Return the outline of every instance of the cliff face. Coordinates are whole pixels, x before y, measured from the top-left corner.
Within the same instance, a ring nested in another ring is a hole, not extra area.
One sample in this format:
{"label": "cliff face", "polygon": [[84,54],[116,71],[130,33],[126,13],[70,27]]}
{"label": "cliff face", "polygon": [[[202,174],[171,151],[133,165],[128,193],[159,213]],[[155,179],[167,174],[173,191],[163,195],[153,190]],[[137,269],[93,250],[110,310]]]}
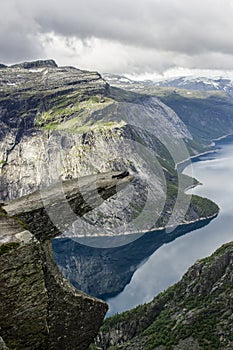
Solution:
{"label": "cliff face", "polygon": [[[219,207],[207,200],[185,195],[184,190],[193,184],[193,180],[176,172],[174,165],[190,156],[185,145],[192,141],[192,136],[176,113],[155,97],[111,88],[98,73],[82,71],[71,67],[58,67],[54,61],[25,62],[11,67],[1,67],[0,92],[0,199],[6,202],[1,214],[1,267],[2,271],[0,285],[2,295],[0,303],[2,317],[0,326],[3,340],[11,349],[86,349],[91,339],[96,333],[106,311],[106,305],[74,289],[62,276],[53,262],[50,240],[63,231],[65,236],[105,235],[148,230],[157,227],[195,221],[216,215]],[[102,177],[98,175],[80,180],[80,176],[100,173],[111,170],[111,175]],[[124,194],[118,195],[118,190],[130,182]],[[113,196],[111,200],[102,203],[108,196]],[[136,176],[132,179],[126,169]],[[101,208],[93,209],[100,204]],[[20,226],[22,221],[26,226]]]}
{"label": "cliff face", "polygon": [[[120,198],[116,196],[78,222],[65,236],[76,236],[82,234],[103,234],[141,231],[163,226],[167,223],[175,225],[195,220],[201,216],[199,210],[201,203],[194,205],[189,209],[190,197],[184,196],[176,200],[186,187],[192,186],[194,180],[177,174],[174,168],[175,164],[190,157],[185,143],[192,141],[192,137],[185,125],[173,110],[154,97],[111,88],[98,73],[82,71],[72,67],[57,67],[54,61],[28,62],[10,67],[1,68],[0,89],[0,174],[1,185],[0,200],[15,199],[35,191],[39,188],[64,180],[106,171],[122,171],[127,169],[136,175],[136,179]],[[175,202],[179,204],[174,210]],[[217,212],[216,207],[211,214]]]}
{"label": "cliff face", "polygon": [[[0,165],[2,169],[1,175],[1,198],[5,200],[9,199],[13,199],[36,190],[43,181],[50,184],[60,176],[64,179],[66,174],[63,175],[60,168],[58,175],[53,167],[59,164],[59,158],[50,168],[50,172],[45,180],[44,178],[50,161],[58,156],[58,152],[62,149],[72,148],[73,145],[72,140],[68,140],[57,133],[51,140],[49,132],[43,130],[43,125],[47,122],[52,120],[53,116],[46,118],[46,112],[51,109],[69,96],[70,96],[70,108],[74,101],[78,104],[82,101],[96,95],[100,96],[105,94],[108,86],[102,79],[98,73],[86,72],[71,68],[59,68],[47,61],[42,61],[33,65],[30,62],[29,68],[23,68],[27,63],[17,65],[13,68],[9,67],[1,70],[0,87]],[[68,118],[66,114],[58,113],[57,122],[59,123]],[[52,175],[52,169],[54,169],[54,175]],[[72,109],[70,115],[72,117]]]}
{"label": "cliff face", "polygon": [[156,297],[151,303],[140,306],[132,310],[106,320],[97,338],[97,344],[102,349],[139,349],[147,350],[152,349],[156,350],[175,349],[187,350],[188,349],[215,349],[230,350],[233,346],[233,336],[232,319],[233,309],[232,305],[233,297],[233,242],[223,246],[219,249],[211,256],[205,259],[199,261],[190,268],[181,281]]}
{"label": "cliff face", "polygon": [[[4,204],[0,209],[0,311],[1,315],[0,322],[0,334],[6,345],[10,350],[19,349],[27,350],[38,349],[87,349],[90,343],[100,327],[108,306],[103,302],[87,295],[75,289],[60,273],[53,259],[50,237],[58,235],[63,228],[59,223],[59,218],[63,218],[62,225],[70,225],[70,217],[65,215],[68,205],[74,216],[82,215],[107,198],[126,186],[133,178],[127,175],[117,179],[118,173],[112,173],[86,177],[78,180],[67,181],[61,184],[64,197],[62,202],[58,194],[58,187],[54,186],[47,189],[43,202],[38,192]],[[83,198],[83,192],[93,201],[87,204]],[[55,209],[56,215],[51,213],[50,208]]]}

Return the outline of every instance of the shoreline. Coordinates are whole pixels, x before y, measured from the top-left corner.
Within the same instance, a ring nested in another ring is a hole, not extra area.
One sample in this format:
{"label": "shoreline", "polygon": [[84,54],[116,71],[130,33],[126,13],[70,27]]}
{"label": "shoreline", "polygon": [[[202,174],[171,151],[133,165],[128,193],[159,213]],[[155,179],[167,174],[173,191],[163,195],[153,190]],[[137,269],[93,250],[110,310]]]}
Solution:
{"label": "shoreline", "polygon": [[185,168],[194,161],[200,157],[203,156],[210,154],[216,153],[217,151],[217,149],[211,149],[213,150],[208,150],[204,152],[196,154],[197,155],[190,156],[190,158],[188,158],[180,162],[175,165],[175,171],[176,169],[178,173],[182,173]]}
{"label": "shoreline", "polygon": [[[72,236],[55,237],[54,239],[82,239],[86,238],[91,239],[91,238],[95,239],[99,237],[100,238],[105,238],[103,237],[110,238],[118,238],[128,236],[141,234],[145,234],[150,232],[161,231],[169,229],[169,232],[171,232],[177,228],[180,227],[187,225],[187,226],[195,223],[216,218],[218,215],[221,209],[217,209],[219,210],[215,213],[206,217],[201,217],[197,219],[191,221],[180,223],[175,226],[173,225],[169,225],[164,227],[152,228],[149,230],[144,230],[131,232],[127,232],[123,234],[118,235],[98,234],[93,235],[89,236],[86,235]],[[173,229],[172,231],[170,230]]]}
{"label": "shoreline", "polygon": [[233,134],[231,133],[226,135],[225,135],[218,138],[212,140],[212,142],[217,142],[222,140],[230,136],[232,136],[233,138]]}
{"label": "shoreline", "polygon": [[188,158],[180,162],[175,165],[175,170],[176,170],[180,173],[182,173],[185,168],[191,163],[200,157],[206,155],[214,153],[218,152],[217,151],[216,144],[217,142],[228,138],[229,137],[233,137],[233,134],[231,133],[218,137],[220,138],[212,139],[210,145],[208,146],[213,148],[215,149],[211,149],[204,152],[199,153]]}
{"label": "shoreline", "polygon": [[[194,261],[201,259],[202,259],[206,256],[210,256],[217,248],[216,247],[213,251],[206,253],[201,252],[200,254],[198,248],[200,243],[200,248],[202,245],[202,237],[204,237],[203,241],[206,241],[205,240],[205,236],[206,232],[204,227],[203,232],[199,232],[201,233],[196,237],[199,237],[198,242],[195,249],[198,253],[198,257],[195,254]],[[130,310],[131,310],[139,305],[142,305],[143,303],[147,303],[151,300],[145,301],[144,298],[142,303],[142,298],[138,300],[137,304],[135,303],[132,307],[131,303],[127,309],[125,308],[119,311],[116,307],[116,302],[114,305],[114,302],[110,301],[111,305],[113,305],[110,311],[114,311],[109,316],[113,316],[116,312],[120,314],[125,311]],[[212,226],[212,230],[207,228],[207,233],[206,237],[208,237],[208,239],[205,243],[203,242],[203,246],[209,247],[208,242],[212,242],[212,233],[214,238],[215,236],[216,238],[216,233],[218,236],[218,232],[215,232],[219,230],[214,228],[219,225],[217,223],[218,219],[215,221],[213,221],[209,224]],[[174,280],[169,284],[161,289],[161,291],[156,289],[154,292],[151,288],[151,294],[153,294],[153,298],[157,295],[163,290],[167,290],[168,289],[170,285],[175,285],[181,277],[176,278],[174,282]],[[196,242],[196,238],[193,239],[195,240],[190,239],[186,240],[187,244],[178,245],[178,247],[186,248],[190,245],[192,249],[192,244],[189,243]],[[151,264],[150,262],[143,271],[145,271],[143,275],[138,275],[142,278],[145,274],[145,276],[148,276],[147,272],[151,266],[156,266],[155,263]],[[205,178],[204,177],[206,185],[208,185],[209,181],[207,180],[211,177],[208,172]],[[214,202],[219,204],[219,198],[217,197],[216,196]],[[164,251],[166,251],[167,257],[167,259],[170,259],[170,254],[167,254],[167,251],[165,246]],[[122,292],[123,296],[118,300],[127,300],[123,293]],[[203,162],[205,160],[200,159],[203,165],[202,166],[204,169],[206,165]],[[191,266],[193,265],[193,261],[192,263],[187,264],[188,266],[185,271]],[[162,267],[163,266],[165,265],[163,260],[159,259],[160,264],[163,263]],[[219,160],[221,156],[217,154],[215,159]],[[145,293],[143,288],[143,290],[144,295],[141,293],[143,296],[146,295],[147,289],[145,289]],[[134,286],[130,288],[132,289],[133,293],[135,289],[134,284],[131,284]],[[223,146],[223,143],[221,146],[225,151],[225,142]],[[173,258],[175,259],[178,255],[179,257],[180,255],[175,254]],[[217,240],[217,247],[220,247],[220,244]],[[221,209],[224,213],[224,208],[222,204]],[[193,236],[194,238],[195,236],[195,232],[192,232]],[[171,251],[175,251],[172,244],[172,248]],[[218,173],[216,179],[218,184]],[[210,196],[212,192],[209,192],[208,198]],[[182,272],[182,276],[184,276],[185,272]],[[197,224],[193,226],[193,227],[198,226],[198,222]],[[224,244],[221,239],[221,247],[223,243]],[[231,145],[230,152],[232,148],[232,142]],[[158,270],[160,266],[160,265],[157,266]],[[156,259],[153,261],[158,262]],[[125,303],[126,307],[127,306],[129,305]],[[200,173],[200,179],[202,173]],[[191,225],[191,229],[192,231],[192,226]],[[181,254],[181,259],[182,259],[182,255]],[[224,152],[223,150],[223,154],[225,154]],[[201,163],[197,163],[197,164],[201,164]],[[183,238],[181,238],[182,242]],[[169,253],[169,249],[168,247],[168,251]],[[159,254],[158,252],[158,256],[160,256]],[[164,271],[168,271],[166,270],[164,269]],[[229,231],[231,232],[230,228]],[[124,306],[123,302],[122,305]],[[170,266],[170,264],[167,265]],[[160,276],[160,274],[157,275]],[[179,249],[178,252],[179,254]],[[127,297],[127,292],[126,295]],[[120,306],[121,308],[121,303]]]}
{"label": "shoreline", "polygon": [[[130,232],[129,231],[119,235],[103,234],[97,234],[89,236],[87,235],[72,236],[58,237],[54,239],[58,239],[64,238],[71,239],[84,239],[86,238],[91,239],[91,238],[95,239],[99,237],[102,238],[106,237],[107,238],[111,238],[124,237],[134,235],[142,234],[142,235],[147,233],[156,231],[169,230],[169,232],[172,228],[172,231],[178,227],[181,227],[187,225],[191,225],[195,223],[216,218],[220,212],[220,208],[219,207],[217,212],[209,216],[205,217],[201,217],[195,220],[190,221],[177,224],[176,226],[172,225],[169,225],[164,227],[152,228],[149,230],[145,230]],[[197,159],[202,156],[209,154],[217,153],[217,149],[213,149],[191,156],[189,158],[175,165],[175,169],[180,173],[182,173],[186,166],[190,164],[193,160]],[[215,147],[217,142],[227,138],[231,136],[233,137],[233,134],[228,134],[212,140],[213,144],[213,147]],[[186,188],[184,192],[201,185],[203,184],[199,182],[187,188]],[[179,169],[179,166],[183,167],[181,168],[183,169]]]}

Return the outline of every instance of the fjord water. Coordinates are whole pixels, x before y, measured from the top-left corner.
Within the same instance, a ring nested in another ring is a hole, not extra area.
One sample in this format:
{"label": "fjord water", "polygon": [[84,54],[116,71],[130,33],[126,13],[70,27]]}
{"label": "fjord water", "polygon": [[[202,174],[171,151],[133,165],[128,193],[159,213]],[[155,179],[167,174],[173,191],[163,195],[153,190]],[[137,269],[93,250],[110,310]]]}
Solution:
{"label": "fjord water", "polygon": [[208,256],[224,243],[233,240],[233,145],[232,138],[230,138],[219,142],[216,153],[204,155],[200,157],[183,171],[187,175],[194,176],[203,184],[187,192],[196,194],[210,199],[217,203],[220,208],[220,212],[217,218],[213,220],[206,226],[192,231],[187,234],[182,236],[171,242],[163,245],[158,249],[143,263],[139,266],[133,275],[129,284],[125,286],[124,290],[115,297],[107,299],[109,306],[108,316],[115,314],[152,300],[154,296],[179,280],[191,265],[198,259]]}

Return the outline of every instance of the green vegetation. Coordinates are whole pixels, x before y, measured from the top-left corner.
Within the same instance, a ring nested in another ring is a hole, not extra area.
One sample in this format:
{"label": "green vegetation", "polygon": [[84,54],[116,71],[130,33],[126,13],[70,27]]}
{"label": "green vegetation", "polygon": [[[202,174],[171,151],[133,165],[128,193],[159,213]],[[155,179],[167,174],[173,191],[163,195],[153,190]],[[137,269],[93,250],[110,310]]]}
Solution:
{"label": "green vegetation", "polygon": [[76,117],[61,124],[56,126],[53,124],[47,124],[44,129],[49,129],[47,128],[54,129],[52,128],[59,130],[66,130],[69,132],[73,133],[73,132],[82,134],[83,133],[94,130],[100,132],[103,130],[110,130],[120,128],[124,126],[126,124],[122,121],[117,122],[111,121],[98,120],[96,121],[90,120],[86,122],[82,122],[79,117]]}
{"label": "green vegetation", "polygon": [[206,91],[194,90],[185,89],[174,87],[159,87],[151,88],[151,87],[147,90],[144,91],[149,94],[155,95],[161,99],[166,98],[172,98],[173,100],[178,99],[181,97],[185,98],[196,99],[200,99],[204,100],[210,98],[227,98],[227,94],[223,91],[215,90]]}
{"label": "green vegetation", "polygon": [[18,248],[20,244],[16,242],[10,242],[12,243],[7,243],[0,245],[0,255],[4,255],[3,254],[7,253],[13,249],[17,249]]}
{"label": "green vegetation", "polygon": [[[177,178],[173,178],[172,180],[167,181],[167,186],[166,201],[162,212],[159,218],[156,223],[156,227],[165,227],[169,221],[169,219],[172,214],[177,200],[179,200],[180,208],[183,208],[184,204],[182,203],[189,203],[189,206],[184,218],[186,222],[193,221],[210,217],[217,215],[219,211],[219,207],[213,202],[209,199],[194,195],[188,195],[180,191],[178,197],[178,187]],[[182,181],[186,184],[190,184],[190,178],[186,178],[184,177]],[[193,178],[193,183],[194,185],[198,182]]]}
{"label": "green vegetation", "polygon": [[194,156],[201,153],[205,152],[211,149],[211,147],[206,145],[204,146],[198,141],[194,139],[190,140],[190,139],[186,140],[185,141],[185,142],[190,154],[190,156]]}
{"label": "green vegetation", "polygon": [[200,218],[206,218],[213,215],[218,213],[219,212],[219,208],[215,203],[210,200],[209,199],[194,195],[192,195],[191,198],[191,206],[193,210],[197,213]]}
{"label": "green vegetation", "polygon": [[21,226],[26,230],[29,230],[29,228],[27,224],[18,218],[16,217],[14,217],[14,220]]}
{"label": "green vegetation", "polygon": [[128,103],[138,102],[138,100],[142,99],[143,95],[138,93],[133,92],[119,88],[110,86],[110,97],[114,100],[118,102],[130,102]]}
{"label": "green vegetation", "polygon": [[176,321],[171,319],[168,311],[163,312],[156,320],[153,324],[144,334],[148,336],[148,340],[146,345],[145,350],[153,350],[156,346],[163,345],[169,350],[173,350],[173,345],[178,344],[179,340],[188,338],[189,337],[193,337],[198,340],[198,342],[203,350],[211,349],[215,350],[219,349],[220,343],[219,338],[214,332],[216,329],[217,318],[219,314],[217,310],[216,314],[212,313],[207,314],[205,313],[201,315],[199,313],[197,321],[194,325],[185,325],[181,323],[176,326]]}
{"label": "green vegetation", "polygon": [[[209,257],[201,260],[191,268],[189,273],[185,274],[182,280],[157,296],[151,303],[145,304],[126,312],[114,316],[105,320],[104,324],[101,328],[102,333],[110,336],[113,334],[117,335],[117,330],[122,329],[127,340],[123,343],[119,342],[121,349],[137,349],[138,340],[145,350],[153,350],[158,346],[163,345],[166,350],[170,350],[182,340],[191,338],[197,341],[201,350],[216,350],[222,348],[228,348],[223,345],[233,341],[233,336],[231,330],[231,317],[232,313],[230,309],[232,286],[230,282],[232,272],[228,263],[228,268],[221,267],[222,261],[230,262],[223,257],[233,253],[233,242],[224,245]],[[218,288],[214,288],[214,293],[209,293],[213,286],[218,286]],[[196,274],[202,266],[202,273]],[[223,341],[224,337],[226,342]]]}
{"label": "green vegetation", "polygon": [[167,194],[166,199],[169,200],[176,200],[178,193],[178,187],[172,184],[168,183],[167,186]]}
{"label": "green vegetation", "polygon": [[[111,112],[111,105],[114,109],[114,101],[110,98],[97,95],[96,96],[88,97],[88,99],[80,101],[80,97],[75,93],[72,94],[60,97],[55,105],[43,113],[38,113],[35,121],[36,125],[46,130],[65,130],[72,133],[85,133],[92,130],[97,130],[97,131],[120,128],[126,124],[123,120],[110,120]],[[110,107],[106,113],[105,110],[108,107]]]}
{"label": "green vegetation", "polygon": [[73,121],[74,117],[76,123],[79,122],[80,128],[84,122],[85,124],[85,118],[91,113],[100,109],[102,109],[113,102],[112,100],[106,97],[98,96],[99,95],[90,97],[86,100],[80,102],[80,96],[75,93],[72,94],[63,96],[64,97],[57,98],[57,102],[51,108],[46,111],[37,114],[36,121],[35,120],[36,126],[44,127],[46,129],[54,129],[63,123],[69,120]]}
{"label": "green vegetation", "polygon": [[232,247],[232,242],[228,243],[227,243],[223,245],[219,248],[210,256],[203,259],[201,260],[206,264],[211,263],[214,259],[224,254],[226,250],[227,250]]}
{"label": "green vegetation", "polygon": [[199,150],[201,144],[205,146],[208,146],[211,140],[225,135],[229,134],[230,130],[233,130],[233,102],[222,92],[217,91],[213,92],[206,92],[194,91],[190,94],[187,94],[187,90],[176,90],[176,93],[167,91],[167,93],[158,97],[166,104],[173,109],[185,124],[195,139],[191,142],[188,142],[189,149],[193,152],[193,148],[199,147],[196,149]]}

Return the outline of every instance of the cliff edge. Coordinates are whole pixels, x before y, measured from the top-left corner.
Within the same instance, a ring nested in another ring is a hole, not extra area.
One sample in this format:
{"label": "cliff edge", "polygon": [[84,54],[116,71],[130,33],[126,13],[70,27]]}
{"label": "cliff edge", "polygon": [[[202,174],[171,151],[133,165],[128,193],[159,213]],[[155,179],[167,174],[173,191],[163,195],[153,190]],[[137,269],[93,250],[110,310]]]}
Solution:
{"label": "cliff edge", "polygon": [[[39,191],[15,200],[0,204],[0,313],[0,333],[1,337],[0,348],[31,350],[36,349],[73,349],[86,350],[98,331],[107,310],[107,305],[103,302],[77,290],[62,276],[53,259],[51,244],[50,238],[58,235],[69,225],[75,216],[80,216],[98,206],[107,198],[126,186],[133,178],[127,174],[118,178],[118,173],[106,173],[62,182],[58,185],[49,187],[44,193]],[[61,192],[63,197],[61,201]],[[84,199],[88,197],[88,201]]]}

